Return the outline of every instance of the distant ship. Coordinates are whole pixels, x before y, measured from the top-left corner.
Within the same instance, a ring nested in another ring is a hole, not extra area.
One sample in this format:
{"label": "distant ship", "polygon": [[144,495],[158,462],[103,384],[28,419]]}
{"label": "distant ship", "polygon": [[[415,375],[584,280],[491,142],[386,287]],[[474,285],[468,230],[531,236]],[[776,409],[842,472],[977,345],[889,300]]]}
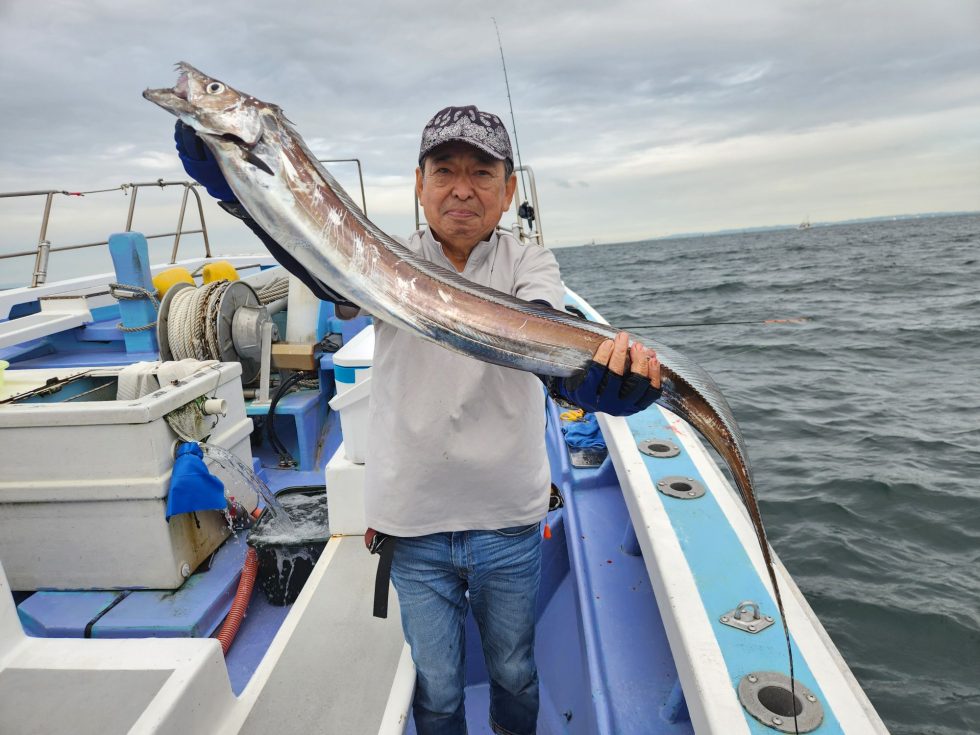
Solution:
{"label": "distant ship", "polygon": [[798,230],[809,230],[812,226],[809,220],[808,215],[798,226]]}

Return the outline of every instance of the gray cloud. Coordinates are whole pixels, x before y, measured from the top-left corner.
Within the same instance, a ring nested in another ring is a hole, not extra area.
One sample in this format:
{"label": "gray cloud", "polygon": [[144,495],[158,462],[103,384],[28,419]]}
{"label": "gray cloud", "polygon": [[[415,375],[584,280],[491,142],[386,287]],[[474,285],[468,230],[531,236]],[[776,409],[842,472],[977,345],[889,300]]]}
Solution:
{"label": "gray cloud", "polygon": [[[866,0],[803,2],[671,2],[615,2],[573,10],[558,2],[499,2],[493,7],[503,36],[522,153],[535,169],[549,233],[556,243],[627,240],[680,231],[792,222],[809,213],[813,220],[939,209],[975,209],[980,199],[980,133],[974,123],[980,110],[980,11],[974,0]],[[486,5],[472,3],[361,3],[338,6],[301,2],[82,2],[54,0],[41,4],[0,1],[0,91],[3,101],[0,189],[91,188],[133,180],[184,176],[171,147],[171,119],[139,97],[143,87],[172,85],[171,63],[183,59],[249,93],[279,103],[320,156],[362,158],[369,188],[369,211],[382,227],[401,234],[412,226],[412,177],[419,130],[433,111],[447,104],[476,104],[509,118],[497,43]],[[0,236],[0,250],[14,248]]]}

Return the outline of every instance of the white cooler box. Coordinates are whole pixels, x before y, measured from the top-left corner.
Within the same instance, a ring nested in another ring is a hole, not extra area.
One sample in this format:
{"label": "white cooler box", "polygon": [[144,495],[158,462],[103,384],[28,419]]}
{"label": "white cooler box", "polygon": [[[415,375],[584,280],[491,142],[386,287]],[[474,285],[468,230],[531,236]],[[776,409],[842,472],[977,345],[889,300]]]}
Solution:
{"label": "white cooler box", "polygon": [[[251,467],[250,435],[253,423],[245,416],[239,363],[224,363],[204,368],[141,398],[114,401],[118,368],[7,371],[7,389],[12,389],[15,376],[29,389],[51,377],[87,372],[83,379],[102,386],[67,401],[8,403],[0,407],[0,559],[14,590],[52,589],[175,588],[230,534],[219,511],[177,515],[167,521],[165,514],[176,436],[164,419],[164,415],[202,396],[226,400],[227,414],[218,417],[208,442],[226,448]],[[247,507],[254,507],[256,498],[238,498]]]}
{"label": "white cooler box", "polygon": [[346,458],[354,463],[363,464],[365,459],[368,430],[370,383],[370,375],[374,349],[374,327],[370,325],[359,332],[333,355],[336,390],[336,395],[328,402],[332,410],[339,411]]}

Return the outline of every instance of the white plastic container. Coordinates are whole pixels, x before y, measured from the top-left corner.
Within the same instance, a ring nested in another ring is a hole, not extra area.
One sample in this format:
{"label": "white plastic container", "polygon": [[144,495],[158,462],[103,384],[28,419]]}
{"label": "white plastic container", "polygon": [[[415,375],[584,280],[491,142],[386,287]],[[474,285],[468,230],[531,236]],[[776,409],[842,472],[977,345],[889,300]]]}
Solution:
{"label": "white plastic container", "polygon": [[336,389],[337,393],[330,401],[331,410],[339,411],[346,458],[352,462],[362,464],[365,460],[368,429],[370,385],[370,374],[374,349],[374,329],[370,324],[333,355]]}
{"label": "white plastic container", "polygon": [[365,465],[354,463],[347,458],[343,443],[325,467],[325,472],[330,530],[334,535],[363,535],[367,528],[365,516],[364,491],[364,483]]}
{"label": "white plastic container", "polygon": [[[53,589],[176,588],[229,535],[222,514],[211,510],[164,519],[176,437],[165,421],[166,414],[202,396],[225,401],[226,416],[219,415],[208,442],[229,450],[250,467],[252,422],[245,414],[238,362],[206,366],[147,395],[127,400],[113,400],[119,368],[74,369],[95,381],[110,380],[105,397],[86,400],[10,403],[0,406],[0,559],[15,590]],[[18,371],[24,388],[29,378],[42,387],[48,377],[66,377],[72,369]],[[256,498],[236,496],[247,508],[255,506]]]}

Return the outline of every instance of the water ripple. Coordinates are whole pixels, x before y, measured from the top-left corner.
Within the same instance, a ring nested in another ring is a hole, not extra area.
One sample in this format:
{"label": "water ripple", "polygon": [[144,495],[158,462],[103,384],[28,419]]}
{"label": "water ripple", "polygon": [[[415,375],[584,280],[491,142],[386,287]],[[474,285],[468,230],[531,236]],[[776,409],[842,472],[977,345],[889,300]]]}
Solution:
{"label": "water ripple", "polygon": [[808,316],[807,324],[639,328],[635,332],[687,352],[711,373],[729,401],[746,437],[770,539],[892,732],[898,735],[965,735],[980,732],[980,460],[980,303],[975,285],[980,279],[980,215],[682,239],[556,250],[566,284],[587,298],[612,324],[630,326]]}

